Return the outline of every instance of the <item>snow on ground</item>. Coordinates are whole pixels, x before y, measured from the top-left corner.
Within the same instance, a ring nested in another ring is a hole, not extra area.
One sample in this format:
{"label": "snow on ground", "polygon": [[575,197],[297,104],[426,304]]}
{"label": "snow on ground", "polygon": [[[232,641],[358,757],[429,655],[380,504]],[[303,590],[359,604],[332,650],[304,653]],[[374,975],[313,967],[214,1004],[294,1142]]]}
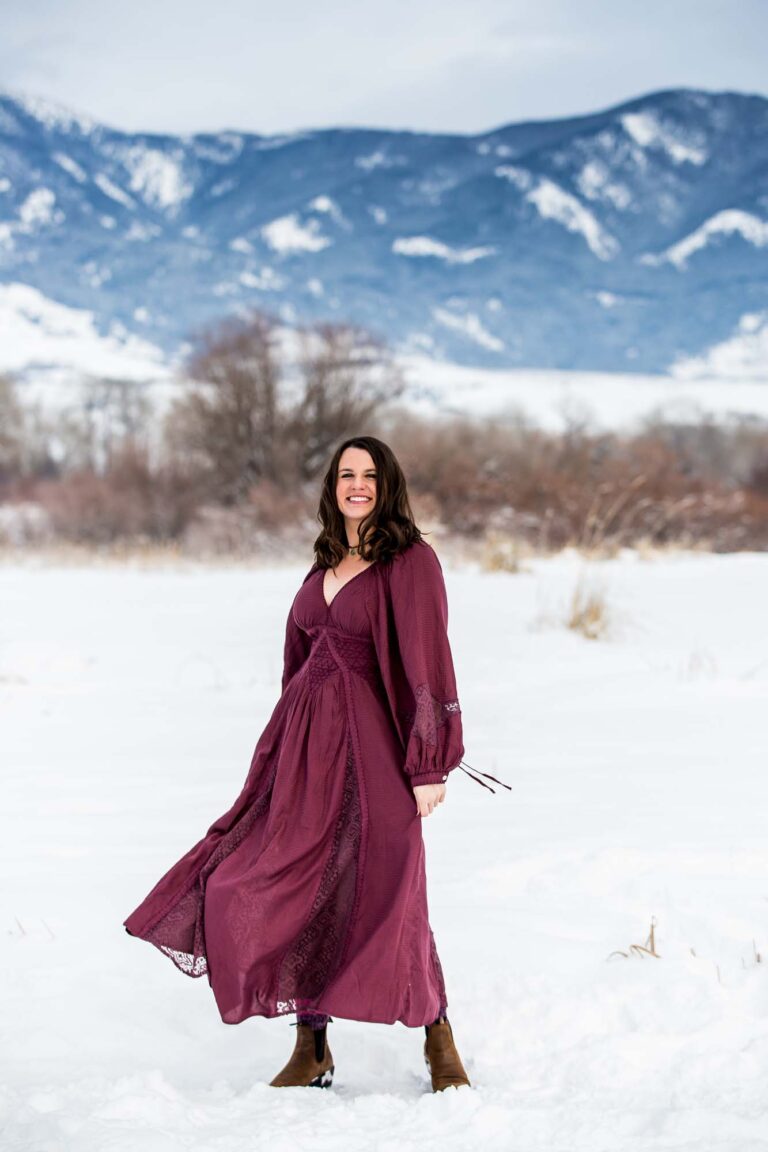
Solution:
{"label": "snow on ground", "polygon": [[[22,559],[0,565],[0,722],[3,735],[4,834],[0,843],[2,1048],[0,1052],[0,1127],[4,1152],[39,1150],[323,1150],[539,1152],[757,1151],[768,1149],[768,847],[766,836],[765,722],[768,685],[764,590],[768,567],[766,555],[638,557],[634,554],[590,566],[566,552],[515,575],[446,565],[452,641],[464,714],[466,762],[513,785],[493,796],[458,770],[449,779],[447,802],[424,822],[431,920],[444,966],[454,1033],[474,1088],[432,1095],[422,1057],[423,1030],[335,1020],[329,1031],[337,1069],[331,1090],[274,1090],[267,1085],[293,1048],[292,1017],[223,1026],[205,977],[193,982],[150,945],[125,935],[122,922],[166,869],[200,838],[240,791],[256,742],[278,698],[285,615],[309,563],[287,568],[57,567]],[[582,577],[603,591],[613,625],[606,641],[590,642],[562,626],[570,595]],[[658,956],[616,954],[645,943],[653,921]]]}
{"label": "snow on ground", "polygon": [[86,310],[71,308],[52,300],[31,286],[17,282],[0,285],[0,372],[43,372],[56,370],[137,380],[158,379],[169,375],[158,347],[115,326],[111,335],[103,336],[97,330],[94,314]]}
{"label": "snow on ground", "polygon": [[739,373],[734,354],[728,360],[729,371],[716,374],[709,360],[679,362],[674,376],[534,369],[479,369],[443,363],[420,354],[401,358],[409,385],[408,406],[429,415],[439,412],[505,417],[520,412],[536,425],[555,431],[562,429],[569,418],[585,419],[593,428],[633,430],[647,417],[658,413],[670,419],[697,420],[706,417],[719,421],[749,415],[768,420],[768,387],[755,366],[745,364],[746,352],[740,359],[746,371]]}
{"label": "snow on ground", "polygon": [[764,388],[768,380],[768,309],[761,312],[743,313],[734,332],[729,338],[714,345],[701,356],[684,359],[674,366],[673,374],[683,379],[706,378],[724,381],[750,379],[761,382]]}

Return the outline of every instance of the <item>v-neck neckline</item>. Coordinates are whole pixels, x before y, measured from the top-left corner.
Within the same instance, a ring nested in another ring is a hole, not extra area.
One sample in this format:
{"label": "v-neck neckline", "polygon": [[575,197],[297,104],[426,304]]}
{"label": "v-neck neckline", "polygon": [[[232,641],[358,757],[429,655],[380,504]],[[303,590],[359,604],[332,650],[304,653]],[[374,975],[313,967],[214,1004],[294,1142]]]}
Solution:
{"label": "v-neck neckline", "polygon": [[325,573],[330,569],[326,568],[320,569],[321,574],[320,587],[320,594],[327,611],[330,612],[336,600],[349,585],[362,576],[368,571],[376,566],[376,561],[373,561],[362,570],[343,583],[332,599],[330,604],[326,601],[324,589]]}

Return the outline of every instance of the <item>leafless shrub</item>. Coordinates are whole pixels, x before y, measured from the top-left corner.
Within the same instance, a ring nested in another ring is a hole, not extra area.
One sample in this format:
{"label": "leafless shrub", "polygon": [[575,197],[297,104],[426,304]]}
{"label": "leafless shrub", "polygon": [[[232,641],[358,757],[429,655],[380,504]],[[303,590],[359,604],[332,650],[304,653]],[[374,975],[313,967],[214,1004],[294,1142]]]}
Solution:
{"label": "leafless shrub", "polygon": [[523,570],[523,566],[521,554],[521,542],[519,536],[506,534],[492,530],[487,535],[484,542],[484,549],[482,559],[482,566],[485,571],[503,571],[517,574]]}
{"label": "leafless shrub", "polygon": [[599,639],[605,635],[609,626],[609,620],[607,602],[604,592],[597,587],[589,586],[582,576],[575,586],[566,620],[567,627],[588,639]]}
{"label": "leafless shrub", "polygon": [[196,504],[195,493],[168,467],[152,468],[145,450],[126,445],[122,450],[113,452],[109,469],[102,475],[88,469],[74,470],[55,480],[40,480],[33,488],[34,497],[46,511],[56,534],[65,540],[105,544],[121,538],[167,540],[176,538],[192,517]]}

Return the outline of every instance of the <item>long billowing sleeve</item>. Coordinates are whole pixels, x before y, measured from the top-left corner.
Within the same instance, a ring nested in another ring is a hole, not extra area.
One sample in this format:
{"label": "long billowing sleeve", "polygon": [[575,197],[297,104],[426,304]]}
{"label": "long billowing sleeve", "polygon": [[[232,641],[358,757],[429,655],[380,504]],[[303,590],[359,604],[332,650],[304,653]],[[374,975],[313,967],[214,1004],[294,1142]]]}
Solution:
{"label": "long billowing sleeve", "polygon": [[[311,649],[311,637],[298,626],[294,617],[294,604],[292,603],[288,615],[285,633],[283,667],[281,691],[284,692],[289,682],[300,669],[308,657]],[[317,565],[313,564],[303,580],[302,585],[316,570]]]}
{"label": "long billowing sleeve", "polygon": [[413,786],[444,782],[452,770],[458,766],[464,754],[462,722],[452,655],[447,633],[448,617],[447,595],[441,564],[432,547],[422,541],[417,541],[394,559],[390,579],[391,600],[399,651],[409,690],[409,704],[405,729],[406,755],[404,768]]}
{"label": "long billowing sleeve", "polygon": [[308,634],[299,628],[293,617],[293,608],[291,607],[286,626],[284,649],[284,659],[281,689],[283,693],[291,679],[299,670],[306,660],[309,654],[311,639]]}

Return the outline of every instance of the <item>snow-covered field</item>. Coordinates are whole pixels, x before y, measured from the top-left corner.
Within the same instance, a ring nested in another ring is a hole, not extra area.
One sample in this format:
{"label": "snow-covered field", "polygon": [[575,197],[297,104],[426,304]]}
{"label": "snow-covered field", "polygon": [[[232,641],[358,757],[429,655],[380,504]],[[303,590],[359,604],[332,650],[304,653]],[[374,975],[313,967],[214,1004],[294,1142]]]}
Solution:
{"label": "snow-covered field", "polygon": [[409,406],[429,417],[441,412],[500,418],[521,413],[534,425],[557,432],[571,419],[583,421],[594,429],[634,432],[649,418],[696,423],[705,419],[721,424],[747,417],[768,421],[768,382],[750,366],[742,372],[721,360],[693,362],[668,375],[650,375],[610,372],[563,371],[530,369],[478,369],[442,363],[423,357],[402,357],[409,386],[406,398]]}
{"label": "snow-covered field", "polygon": [[[614,624],[610,637],[595,643],[571,632],[561,623],[584,562],[567,552],[514,575],[446,566],[452,640],[463,707],[467,762],[512,784],[492,795],[459,771],[451,775],[446,803],[425,821],[431,919],[446,975],[451,1023],[474,1088],[432,1095],[422,1057],[423,1030],[335,1020],[329,1030],[337,1069],[331,1090],[274,1090],[267,1085],[293,1048],[292,1017],[223,1026],[206,979],[189,980],[149,944],[126,936],[121,922],[165,870],[227,809],[242,786],[254,745],[277,700],[285,613],[308,563],[280,570],[212,567],[59,567],[18,560],[0,566],[0,721],[2,736],[0,1145],[4,1152],[173,1152],[333,1150],[535,1152],[755,1151],[768,1149],[768,871],[766,739],[768,668],[765,555],[623,557],[588,566],[585,577],[601,586]],[[646,943],[653,922],[658,958],[628,949]]]}

